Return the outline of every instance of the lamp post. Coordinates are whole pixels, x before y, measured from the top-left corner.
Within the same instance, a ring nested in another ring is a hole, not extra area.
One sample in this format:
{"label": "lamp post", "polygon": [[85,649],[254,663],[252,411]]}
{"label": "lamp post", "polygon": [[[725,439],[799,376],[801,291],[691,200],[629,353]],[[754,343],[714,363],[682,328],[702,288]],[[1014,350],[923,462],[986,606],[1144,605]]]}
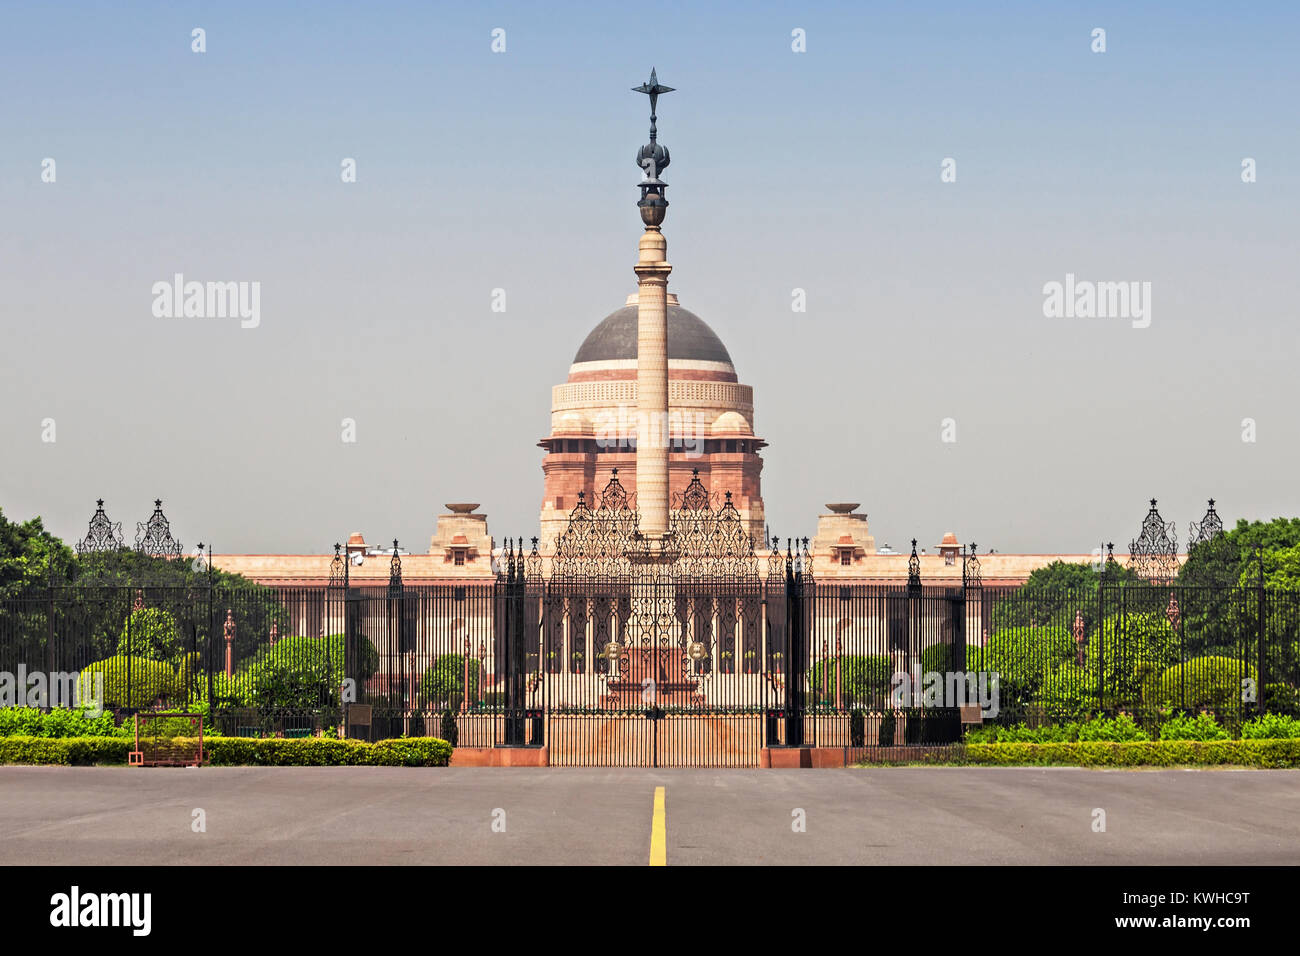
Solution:
{"label": "lamp post", "polygon": [[463,678],[461,711],[465,713],[468,709],[469,679],[469,664],[471,653],[471,647],[470,640],[467,635],[464,639],[463,668]]}
{"label": "lamp post", "polygon": [[477,677],[477,690],[476,699],[481,704],[483,700],[483,678],[486,654],[487,654],[485,642],[481,640],[478,651],[479,669]]}
{"label": "lamp post", "polygon": [[821,688],[821,696],[823,701],[828,700],[828,689],[829,671],[830,663],[827,639],[823,638],[821,650],[823,662]]}
{"label": "lamp post", "polygon": [[835,691],[836,693],[836,709],[843,709],[842,682],[842,635],[837,635],[836,642],[836,659],[835,663],[836,677]]}

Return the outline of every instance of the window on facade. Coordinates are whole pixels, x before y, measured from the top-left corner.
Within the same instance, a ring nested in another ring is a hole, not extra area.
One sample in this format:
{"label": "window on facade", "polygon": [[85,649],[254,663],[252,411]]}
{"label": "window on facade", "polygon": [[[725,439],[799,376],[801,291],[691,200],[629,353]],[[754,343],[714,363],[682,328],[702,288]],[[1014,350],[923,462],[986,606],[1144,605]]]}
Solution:
{"label": "window on facade", "polygon": [[846,550],[841,552],[841,564],[844,566],[850,566],[852,562],[852,553]]}
{"label": "window on facade", "polygon": [[955,565],[955,555],[951,552],[947,552],[945,555],[945,565]]}
{"label": "window on facade", "polygon": [[454,564],[457,566],[463,566],[465,563],[465,553],[461,550],[456,550],[454,553]]}

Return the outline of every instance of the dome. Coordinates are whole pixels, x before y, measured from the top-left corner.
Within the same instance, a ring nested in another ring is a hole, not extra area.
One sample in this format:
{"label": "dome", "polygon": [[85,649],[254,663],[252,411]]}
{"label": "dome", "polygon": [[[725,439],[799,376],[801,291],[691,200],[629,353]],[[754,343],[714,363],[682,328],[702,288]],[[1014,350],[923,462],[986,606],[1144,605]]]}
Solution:
{"label": "dome", "polygon": [[711,433],[715,435],[727,434],[752,435],[752,430],[744,417],[735,411],[728,411],[719,416],[712,424]]}
{"label": "dome", "polygon": [[[729,353],[715,332],[695,314],[679,306],[675,295],[668,294],[668,311],[667,347],[669,360],[703,361],[732,364]],[[624,307],[610,314],[589,333],[574,358],[574,363],[632,360],[637,359],[637,313],[636,296],[632,294]]]}
{"label": "dome", "polygon": [[569,411],[562,414],[554,427],[555,434],[567,434],[586,435],[592,432],[591,423],[580,413],[573,411]]}

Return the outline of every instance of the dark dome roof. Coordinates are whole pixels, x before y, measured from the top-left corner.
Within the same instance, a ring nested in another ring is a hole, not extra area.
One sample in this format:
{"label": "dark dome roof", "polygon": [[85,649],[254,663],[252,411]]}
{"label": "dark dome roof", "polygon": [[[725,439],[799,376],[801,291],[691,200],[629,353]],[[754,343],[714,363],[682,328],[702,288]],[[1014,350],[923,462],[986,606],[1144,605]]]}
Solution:
{"label": "dark dome roof", "polygon": [[[670,304],[667,308],[668,314],[667,343],[669,360],[687,360],[721,362],[731,364],[729,353],[715,332],[701,319],[693,313],[679,306]],[[574,363],[619,360],[635,360],[637,356],[637,305],[628,305],[610,314],[589,333],[574,358]]]}

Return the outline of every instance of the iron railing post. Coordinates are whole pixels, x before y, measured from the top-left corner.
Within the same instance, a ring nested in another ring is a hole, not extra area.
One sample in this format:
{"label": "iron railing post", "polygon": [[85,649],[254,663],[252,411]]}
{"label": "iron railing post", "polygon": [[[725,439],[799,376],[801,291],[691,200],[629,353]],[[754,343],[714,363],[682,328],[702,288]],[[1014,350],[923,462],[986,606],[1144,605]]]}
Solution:
{"label": "iron railing post", "polygon": [[1257,583],[1257,644],[1258,668],[1256,696],[1256,713],[1262,715],[1265,709],[1266,667],[1266,591],[1265,587],[1262,545],[1256,545],[1256,552],[1258,576]]}
{"label": "iron railing post", "polygon": [[[55,612],[54,589],[53,554],[51,550],[48,561],[47,570],[47,647],[46,651],[47,665],[47,686],[51,691],[54,687],[54,675],[56,671],[55,634],[54,620]],[[50,705],[51,701],[48,697],[44,704]]]}

